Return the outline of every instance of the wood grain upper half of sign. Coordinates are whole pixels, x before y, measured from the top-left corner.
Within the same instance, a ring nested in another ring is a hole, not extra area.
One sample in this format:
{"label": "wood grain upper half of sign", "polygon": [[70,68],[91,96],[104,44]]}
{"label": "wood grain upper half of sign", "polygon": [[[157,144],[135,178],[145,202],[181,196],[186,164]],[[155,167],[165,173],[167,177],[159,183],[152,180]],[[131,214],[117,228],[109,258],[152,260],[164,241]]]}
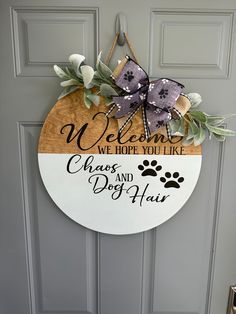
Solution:
{"label": "wood grain upper half of sign", "polygon": [[[201,155],[201,146],[181,146],[181,137],[173,137],[170,142],[164,135],[159,133],[153,134],[147,141],[144,136],[144,130],[141,109],[119,136],[118,131],[118,119],[106,117],[105,113],[110,109],[105,105],[102,98],[99,106],[92,105],[90,109],[85,107],[83,97],[83,90],[78,90],[61,99],[57,102],[48,115],[42,129],[39,141],[38,153],[79,154],[98,154],[102,152],[110,154],[141,154],[196,155]],[[162,134],[165,131],[161,130]]]}

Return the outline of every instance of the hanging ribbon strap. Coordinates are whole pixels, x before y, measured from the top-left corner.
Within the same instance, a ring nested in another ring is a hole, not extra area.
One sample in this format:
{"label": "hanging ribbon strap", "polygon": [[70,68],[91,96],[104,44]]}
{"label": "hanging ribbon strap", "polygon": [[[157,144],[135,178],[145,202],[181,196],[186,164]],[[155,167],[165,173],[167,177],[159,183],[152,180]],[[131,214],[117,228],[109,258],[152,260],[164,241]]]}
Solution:
{"label": "hanging ribbon strap", "polygon": [[[111,47],[105,60],[105,64],[108,66],[114,53],[116,46],[118,41],[119,33],[116,33],[116,34]],[[128,37],[127,33],[124,33],[124,37],[128,47],[132,55],[133,59],[137,62],[138,62],[137,59],[135,52],[132,46]]]}
{"label": "hanging ribbon strap", "polygon": [[[111,60],[115,50],[116,46],[118,43],[119,32],[116,34],[111,47],[105,60],[105,64],[108,66]],[[122,33],[124,34],[125,41],[132,55],[135,62],[139,62],[137,60],[136,54],[133,48],[126,32]],[[138,110],[134,110],[129,116],[122,124],[119,129],[119,132],[121,132],[132,119],[134,116],[139,110],[139,108],[136,109]],[[127,61],[127,60],[125,57],[119,64],[116,68],[113,73],[113,78],[115,81],[115,78],[120,72],[123,67]],[[106,116],[108,116],[113,112],[116,107],[116,104],[114,103],[106,114]],[[146,132],[146,138],[148,134]]]}

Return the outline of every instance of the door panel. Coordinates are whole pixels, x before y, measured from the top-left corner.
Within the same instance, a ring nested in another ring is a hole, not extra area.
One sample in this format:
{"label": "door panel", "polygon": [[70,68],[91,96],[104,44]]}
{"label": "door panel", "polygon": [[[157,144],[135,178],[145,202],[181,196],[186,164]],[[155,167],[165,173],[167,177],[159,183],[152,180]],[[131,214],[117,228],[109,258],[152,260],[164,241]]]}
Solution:
{"label": "door panel", "polygon": [[[55,76],[52,65],[56,63],[65,64],[70,54],[74,51],[79,51],[87,57],[87,62],[92,63],[96,60],[98,39],[98,29],[97,25],[98,15],[98,8],[92,8],[62,8],[56,7],[52,8],[42,7],[38,8],[32,7],[19,7],[11,7],[12,30],[14,53],[15,72],[16,76],[31,76],[35,77],[42,76]],[[62,38],[66,38],[65,42]]]}
{"label": "door panel", "polygon": [[[185,9],[178,11],[170,9],[166,11],[152,9],[150,17],[150,39],[149,43],[150,59],[149,63],[150,71],[150,75],[154,77],[165,75],[166,76],[173,76],[183,78],[227,78],[229,74],[229,61],[231,45],[233,13],[221,11],[215,12],[208,10],[187,10]],[[207,47],[207,50],[202,48]]]}
{"label": "door panel", "polygon": [[58,313],[66,313],[75,311],[81,313],[96,313],[96,308],[97,298],[96,294],[97,282],[97,256],[96,251],[97,235],[93,232],[79,225],[79,227],[64,215],[55,205],[45,190],[38,171],[34,170],[38,168],[36,151],[39,134],[41,127],[41,123],[30,123],[24,122],[19,124],[23,181],[23,199],[25,208],[27,243],[29,260],[30,278],[30,290],[34,300],[33,306],[36,308],[36,313],[53,312]]}
{"label": "door panel", "polygon": [[[99,49],[104,48],[104,56],[109,48],[114,35],[113,29],[116,13],[124,11],[128,19],[128,33],[143,67],[147,69],[152,78],[169,76],[185,84],[187,92],[198,91],[204,99],[202,106],[206,112],[217,114],[235,112],[236,90],[235,55],[233,26],[235,5],[234,1],[225,1],[223,9],[220,1],[191,3],[187,1],[178,1],[178,10],[175,2],[149,1],[75,1],[25,1],[1,0],[1,46],[0,53],[2,69],[0,77],[1,89],[0,99],[1,113],[1,195],[0,240],[1,256],[0,279],[0,314],[40,314],[44,313],[67,314],[71,313],[112,314],[219,314],[226,313],[228,287],[236,282],[236,256],[233,233],[236,221],[234,183],[236,171],[232,158],[236,152],[235,139],[228,139],[225,144],[207,141],[203,146],[203,164],[198,184],[191,197],[179,213],[161,226],[143,233],[126,236],[114,236],[95,233],[73,222],[58,209],[45,190],[39,174],[37,162],[37,143],[43,120],[54,104],[60,91],[59,81],[51,70],[54,63],[65,64],[70,53],[80,53],[85,55],[89,64],[94,64]],[[127,52],[127,47],[118,47],[112,63]],[[228,122],[228,127],[236,129],[236,124],[234,120]]]}

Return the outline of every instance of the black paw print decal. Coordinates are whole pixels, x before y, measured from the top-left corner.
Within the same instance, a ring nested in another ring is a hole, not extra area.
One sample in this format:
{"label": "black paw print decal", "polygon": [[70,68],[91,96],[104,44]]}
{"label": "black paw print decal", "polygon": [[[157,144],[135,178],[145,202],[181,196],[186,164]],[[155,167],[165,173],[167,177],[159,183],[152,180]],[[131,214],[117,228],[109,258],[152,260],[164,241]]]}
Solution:
{"label": "black paw print decal", "polygon": [[163,127],[164,121],[162,120],[160,120],[156,125],[157,128],[161,127],[162,125]]}
{"label": "black paw print decal", "polygon": [[138,102],[136,101],[131,103],[130,104],[129,106],[131,109],[137,105],[138,105]]}
{"label": "black paw print decal", "polygon": [[168,94],[168,90],[166,89],[161,89],[161,91],[159,93],[161,99],[166,98],[166,97]]}
{"label": "black paw print decal", "polygon": [[124,79],[129,81],[130,82],[133,80],[134,76],[132,71],[127,71],[124,75]]}
{"label": "black paw print decal", "polygon": [[161,170],[162,168],[162,166],[158,165],[157,167],[157,161],[155,160],[151,161],[151,165],[148,160],[144,160],[143,163],[143,165],[139,165],[138,168],[141,172],[142,171],[141,175],[144,176],[157,176],[157,172]]}
{"label": "black paw print decal", "polygon": [[180,188],[180,184],[178,183],[182,183],[184,180],[184,178],[183,177],[179,177],[179,173],[178,172],[174,172],[172,176],[170,172],[166,172],[165,175],[165,177],[161,177],[160,180],[161,182],[165,183],[164,186],[166,188]]}

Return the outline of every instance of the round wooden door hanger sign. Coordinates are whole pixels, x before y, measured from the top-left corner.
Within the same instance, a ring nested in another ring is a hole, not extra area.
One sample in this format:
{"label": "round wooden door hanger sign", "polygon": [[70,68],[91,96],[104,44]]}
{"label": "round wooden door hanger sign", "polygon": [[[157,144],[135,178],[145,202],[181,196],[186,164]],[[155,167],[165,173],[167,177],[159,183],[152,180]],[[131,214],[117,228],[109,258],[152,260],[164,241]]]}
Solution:
{"label": "round wooden door hanger sign", "polygon": [[189,198],[195,187],[199,176],[201,165],[201,146],[182,146],[181,142],[182,138],[175,136],[170,140],[159,133],[152,134],[149,139],[145,139],[142,118],[142,112],[138,112],[121,133],[118,132],[118,123],[117,119],[105,116],[109,108],[101,102],[98,107],[93,106],[88,110],[84,104],[83,97],[83,90],[77,90],[58,101],[48,115],[41,132],[38,149],[38,157],[40,173],[45,186],[49,194],[58,207],[68,216],[79,224],[96,231],[112,234],[130,234],[144,231],[160,225],[177,213]]}

